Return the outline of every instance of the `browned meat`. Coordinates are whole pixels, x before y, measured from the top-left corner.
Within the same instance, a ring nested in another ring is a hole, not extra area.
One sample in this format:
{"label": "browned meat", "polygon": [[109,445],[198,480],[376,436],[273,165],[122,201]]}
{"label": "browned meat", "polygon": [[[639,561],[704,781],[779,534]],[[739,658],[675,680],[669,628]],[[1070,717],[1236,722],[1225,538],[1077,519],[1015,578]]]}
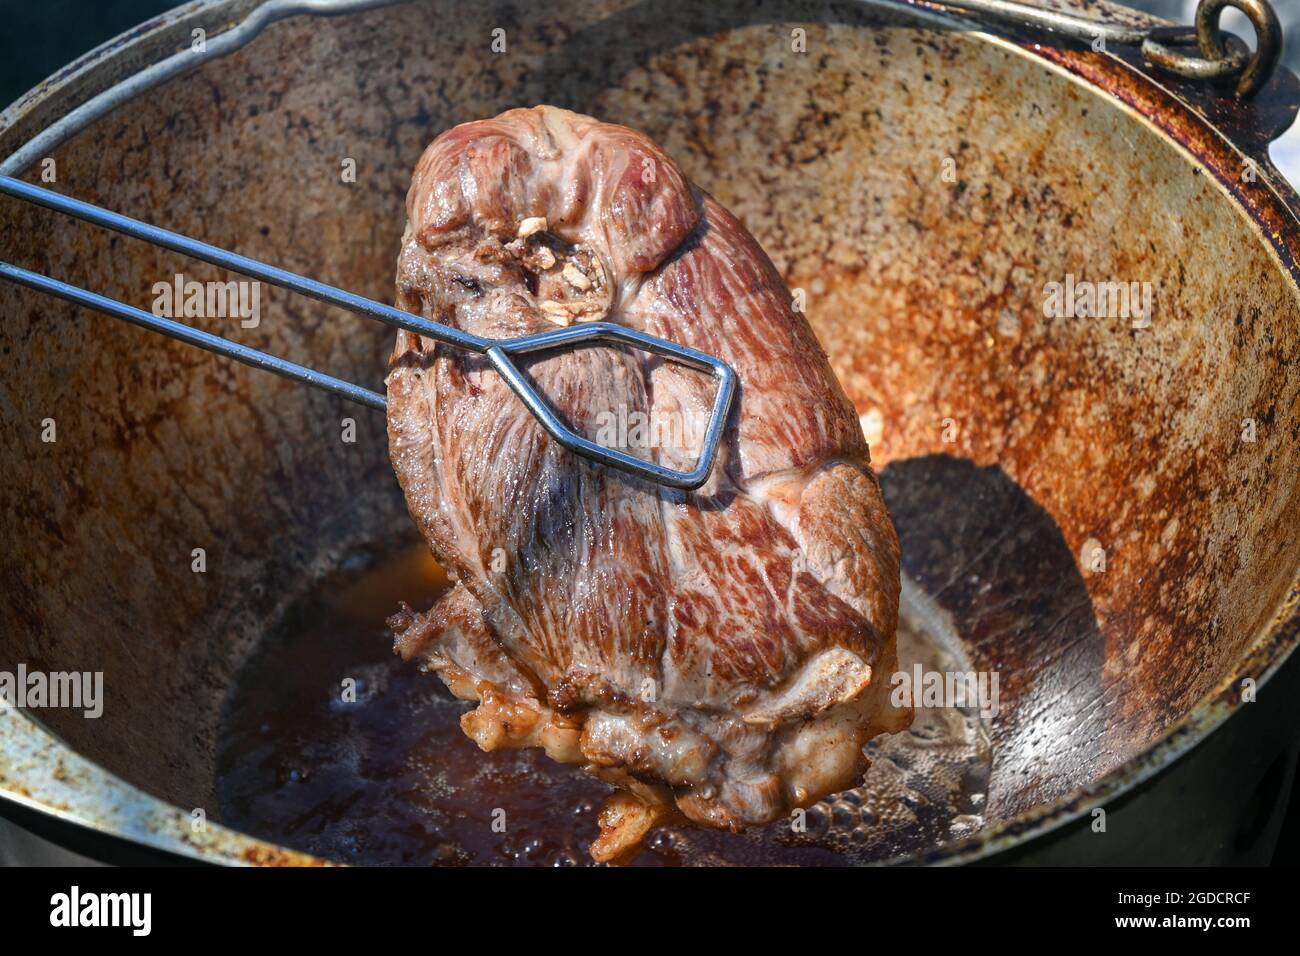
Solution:
{"label": "browned meat", "polygon": [[[889,707],[899,589],[899,549],[854,411],[772,264],[744,228],[644,135],[563,110],[541,106],[455,127],[435,140],[418,163],[407,201],[409,220],[399,260],[396,300],[401,308],[488,337],[516,336],[591,318],[618,322],[720,356],[737,370],[740,389],[713,475],[702,490],[685,495],[576,458],[549,438],[505,385],[479,358],[400,332],[388,376],[390,454],[414,520],[457,585],[430,613],[403,611],[393,619],[401,655],[426,661],[456,695],[480,703],[461,723],[481,748],[537,746],[559,761],[576,763],[624,790],[606,806],[592,856],[604,861],[627,856],[650,827],[677,814],[708,826],[736,829],[767,822],[854,783],[864,767],[864,741],[906,726],[911,714]],[[595,348],[541,357],[528,365],[533,381],[577,431],[608,441],[614,420],[651,425],[634,451],[679,469],[690,469],[709,411],[713,384],[704,376],[641,353]]]}

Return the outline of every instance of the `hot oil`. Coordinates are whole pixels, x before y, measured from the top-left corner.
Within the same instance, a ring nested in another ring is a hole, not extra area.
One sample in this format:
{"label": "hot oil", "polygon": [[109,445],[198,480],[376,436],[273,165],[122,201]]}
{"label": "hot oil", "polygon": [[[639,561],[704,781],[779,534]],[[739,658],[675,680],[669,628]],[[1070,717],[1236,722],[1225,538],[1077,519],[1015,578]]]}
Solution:
{"label": "hot oil", "polygon": [[[300,599],[244,665],[226,702],[216,783],[222,822],[248,833],[339,862],[358,864],[454,864],[569,865],[588,863],[587,848],[597,832],[596,812],[611,789],[571,766],[555,764],[533,749],[482,753],[461,731],[457,720],[472,705],[453,699],[438,678],[396,658],[384,621],[402,599],[418,608],[428,607],[449,585],[421,543],[387,556],[356,555]],[[796,828],[789,819],[740,835],[681,826],[652,831],[636,865],[727,864],[838,864],[877,862],[966,836],[981,826],[990,757],[987,729],[976,714],[959,710],[918,708],[911,730],[871,741],[872,764],[861,786],[812,806]],[[909,613],[906,591],[898,651],[903,671],[919,661],[928,671],[963,669],[956,642],[922,613]]]}

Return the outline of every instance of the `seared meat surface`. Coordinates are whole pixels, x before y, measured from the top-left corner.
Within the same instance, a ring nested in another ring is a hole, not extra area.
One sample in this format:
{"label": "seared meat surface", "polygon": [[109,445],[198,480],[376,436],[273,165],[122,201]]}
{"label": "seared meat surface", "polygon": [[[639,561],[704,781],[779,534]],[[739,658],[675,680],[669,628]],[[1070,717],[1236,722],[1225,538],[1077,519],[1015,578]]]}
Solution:
{"label": "seared meat surface", "polygon": [[[710,481],[693,494],[653,485],[577,457],[554,442],[483,359],[399,332],[388,381],[390,454],[413,518],[456,587],[428,613],[401,610],[392,620],[399,653],[436,671],[457,696],[479,703],[461,725],[483,749],[541,746],[555,760],[579,764],[622,790],[604,809],[592,857],[613,861],[629,855],[649,828],[674,817],[732,830],[762,824],[854,783],[865,767],[864,742],[907,725],[910,714],[889,706],[899,588],[898,547],[855,412],[775,269],[747,231],[642,134],[559,109],[539,106],[456,127],[430,144],[415,171],[397,277],[398,307],[486,337],[512,337],[595,319],[620,323],[717,355],[736,369],[740,388]],[[683,471],[692,467],[710,410],[712,380],[649,355],[616,347],[540,355],[527,364],[528,375],[573,428]]]}

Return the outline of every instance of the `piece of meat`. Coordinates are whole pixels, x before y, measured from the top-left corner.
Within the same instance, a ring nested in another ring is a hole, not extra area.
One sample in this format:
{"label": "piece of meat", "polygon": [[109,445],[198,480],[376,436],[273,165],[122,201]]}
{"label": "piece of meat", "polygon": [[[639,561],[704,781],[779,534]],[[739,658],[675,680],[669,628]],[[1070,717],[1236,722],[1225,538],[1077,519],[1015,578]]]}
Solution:
{"label": "piece of meat", "polygon": [[[768,822],[855,783],[865,766],[863,746],[873,735],[906,727],[911,713],[889,706],[899,591],[899,548],[854,410],[774,267],[745,229],[641,133],[545,105],[455,127],[434,140],[419,161],[407,199],[408,222],[399,259],[396,302],[404,310],[487,337],[512,337],[594,318],[619,323],[719,356],[735,368],[740,386],[711,479],[693,494],[656,486],[575,456],[554,442],[483,359],[401,331],[387,376],[390,455],[413,517],[439,561],[458,582],[427,614],[404,608],[393,619],[399,653],[438,672],[456,696],[480,702],[461,725],[482,748],[539,746],[556,760],[576,763],[623,790],[600,814],[602,833],[590,851],[597,860],[626,859],[649,828],[673,817],[733,830]],[[601,347],[539,356],[526,366],[534,383],[574,429],[600,441],[623,435],[612,421],[649,424],[631,437],[632,452],[689,471],[710,413],[711,379],[636,350]]]}

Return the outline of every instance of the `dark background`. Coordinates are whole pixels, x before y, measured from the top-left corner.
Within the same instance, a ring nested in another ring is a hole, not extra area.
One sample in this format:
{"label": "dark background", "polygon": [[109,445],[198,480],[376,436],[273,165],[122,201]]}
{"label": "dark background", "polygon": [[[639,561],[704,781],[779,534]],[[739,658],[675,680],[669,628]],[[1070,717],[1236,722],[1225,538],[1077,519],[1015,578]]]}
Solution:
{"label": "dark background", "polygon": [[0,0],[0,83],[0,107],[6,107],[29,89],[78,57],[131,27],[179,5],[175,0]]}
{"label": "dark background", "polygon": [[[5,107],[51,74],[88,51],[137,24],[179,4],[168,0],[0,0],[0,22],[5,25],[0,34],[0,107]],[[1275,864],[1300,865],[1300,793],[1293,793],[1290,813],[1278,846]],[[1293,42],[1288,45],[1284,60],[1300,74],[1300,0],[1274,0],[1274,5]],[[1181,23],[1191,23],[1197,0],[1122,0],[1129,5]],[[1300,181],[1300,123],[1273,147],[1275,164],[1295,182]],[[1251,31],[1239,13],[1229,9],[1223,19],[1224,26],[1251,41]],[[1295,786],[1300,790],[1300,775]]]}

